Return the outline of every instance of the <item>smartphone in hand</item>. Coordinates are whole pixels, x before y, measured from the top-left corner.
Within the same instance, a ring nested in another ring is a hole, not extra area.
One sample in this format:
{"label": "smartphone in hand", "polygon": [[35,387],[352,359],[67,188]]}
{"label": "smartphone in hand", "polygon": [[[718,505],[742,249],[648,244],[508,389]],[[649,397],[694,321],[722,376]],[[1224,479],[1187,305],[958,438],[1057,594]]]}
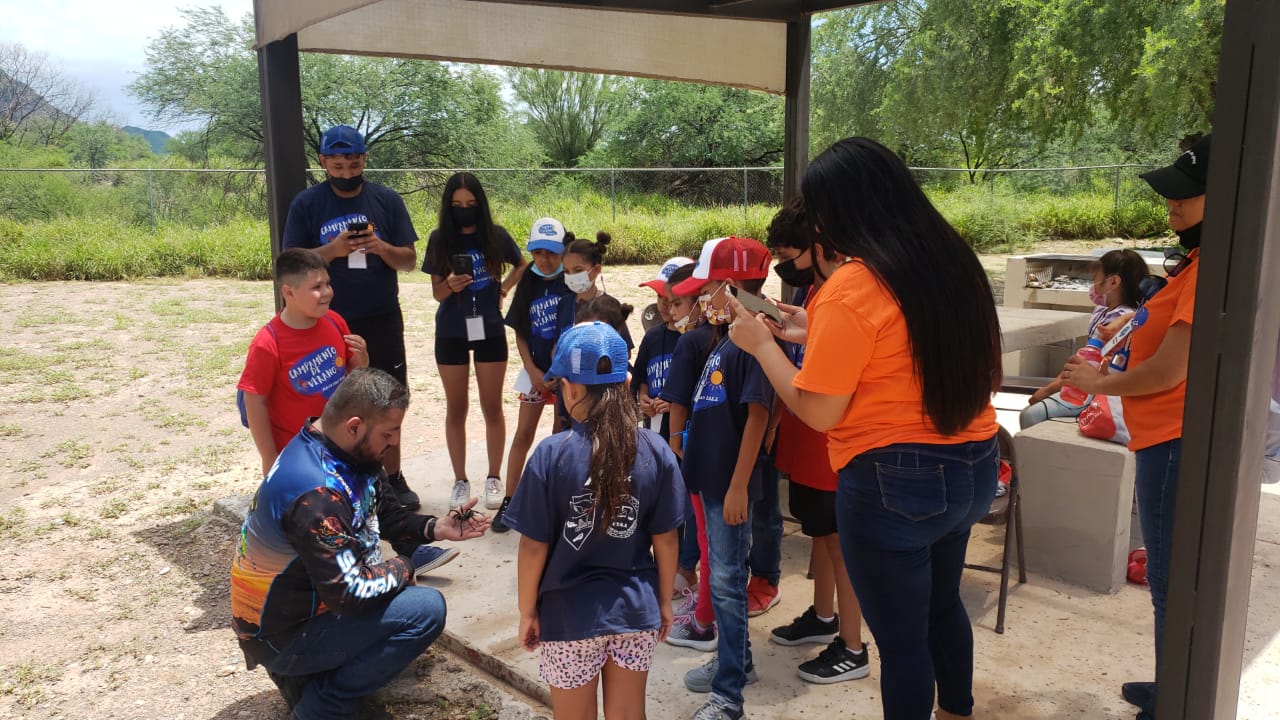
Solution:
{"label": "smartphone in hand", "polygon": [[452,255],[450,259],[450,263],[452,274],[457,275],[473,275],[473,263],[472,256],[467,253],[458,253]]}
{"label": "smartphone in hand", "polygon": [[782,324],[783,320],[781,313],[775,305],[756,295],[748,292],[743,292],[735,287],[731,287],[730,289],[739,302],[749,311],[753,313],[763,313],[777,324]]}
{"label": "smartphone in hand", "polygon": [[347,231],[354,234],[363,234],[369,229],[369,222],[352,222],[347,224]]}

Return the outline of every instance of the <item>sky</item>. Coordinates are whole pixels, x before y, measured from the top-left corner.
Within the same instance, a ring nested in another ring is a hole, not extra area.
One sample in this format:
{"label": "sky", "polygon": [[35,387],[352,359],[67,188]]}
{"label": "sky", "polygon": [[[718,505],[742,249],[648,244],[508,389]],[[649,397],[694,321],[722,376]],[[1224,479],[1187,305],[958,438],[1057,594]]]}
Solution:
{"label": "sky", "polygon": [[42,0],[35,2],[12,0],[5,2],[5,20],[0,25],[0,42],[22,44],[27,50],[43,52],[67,75],[93,91],[97,99],[97,109],[117,125],[133,125],[147,129],[165,130],[171,134],[182,128],[167,127],[148,118],[138,103],[124,90],[145,68],[145,51],[150,41],[165,28],[184,24],[179,8],[220,6],[230,18],[253,12],[253,0],[178,0],[172,3],[161,0]]}

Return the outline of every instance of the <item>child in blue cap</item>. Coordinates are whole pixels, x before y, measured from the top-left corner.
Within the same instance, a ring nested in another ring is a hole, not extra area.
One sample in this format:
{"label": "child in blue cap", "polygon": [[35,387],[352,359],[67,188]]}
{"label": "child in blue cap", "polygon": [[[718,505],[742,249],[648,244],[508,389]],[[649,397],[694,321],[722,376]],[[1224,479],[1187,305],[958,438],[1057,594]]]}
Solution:
{"label": "child in blue cap", "polygon": [[657,433],[638,427],[637,407],[627,385],[628,350],[620,334],[604,322],[575,324],[561,336],[545,378],[559,380],[559,392],[573,421],[571,427],[542,441],[528,460],[518,488],[506,511],[506,524],[520,533],[518,572],[521,643],[528,651],[540,647],[539,672],[550,687],[555,718],[597,717],[597,686],[604,670],[605,717],[619,717],[644,707],[647,676],[657,644],[668,633],[673,619],[670,603],[677,563],[677,530],[683,520],[685,488],[675,455]]}

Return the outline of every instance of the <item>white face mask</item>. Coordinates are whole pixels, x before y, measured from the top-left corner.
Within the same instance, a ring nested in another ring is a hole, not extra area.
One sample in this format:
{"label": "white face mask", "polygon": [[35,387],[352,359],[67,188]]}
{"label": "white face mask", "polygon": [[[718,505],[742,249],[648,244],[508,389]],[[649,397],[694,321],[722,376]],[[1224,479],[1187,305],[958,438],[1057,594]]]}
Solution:
{"label": "white face mask", "polygon": [[566,273],[564,276],[565,283],[569,290],[575,293],[583,293],[590,289],[594,284],[588,271],[576,273]]}
{"label": "white face mask", "polygon": [[729,323],[732,319],[731,314],[727,305],[723,308],[716,309],[711,301],[727,286],[727,283],[723,283],[714,293],[700,295],[698,298],[699,305],[703,312],[705,318],[708,323],[714,325],[721,325]]}

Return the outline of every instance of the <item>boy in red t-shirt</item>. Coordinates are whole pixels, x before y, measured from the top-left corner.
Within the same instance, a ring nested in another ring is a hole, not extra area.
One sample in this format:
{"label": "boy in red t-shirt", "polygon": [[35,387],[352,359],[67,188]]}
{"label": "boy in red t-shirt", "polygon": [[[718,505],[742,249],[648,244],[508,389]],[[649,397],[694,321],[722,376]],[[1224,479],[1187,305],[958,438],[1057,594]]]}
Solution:
{"label": "boy in red t-shirt", "polygon": [[237,386],[243,393],[245,415],[256,447],[261,457],[264,476],[269,472],[281,450],[299,431],[308,418],[320,415],[327,401],[350,369],[368,366],[369,360],[364,339],[351,333],[344,318],[328,308],[333,294],[325,261],[313,250],[293,248],[280,253],[275,263],[275,282],[284,300],[284,308],[257,333],[250,345],[244,369]]}
{"label": "boy in red t-shirt", "polygon": [[[842,556],[837,530],[836,493],[838,478],[830,463],[825,433],[811,429],[780,402],[775,407],[777,468],[789,475],[789,510],[800,523],[802,533],[812,539],[811,567],[814,579],[814,603],[792,623],[772,630],[769,640],[780,645],[826,644],[826,648],[815,658],[800,663],[797,674],[809,683],[828,684],[867,677],[871,671],[861,634],[861,611]],[[805,210],[801,201],[792,201],[778,212],[768,229],[767,245],[778,262],[773,268],[782,281],[796,291],[790,303],[804,307],[821,280],[813,269]],[[798,368],[803,364],[804,346],[786,342],[786,354]]]}

